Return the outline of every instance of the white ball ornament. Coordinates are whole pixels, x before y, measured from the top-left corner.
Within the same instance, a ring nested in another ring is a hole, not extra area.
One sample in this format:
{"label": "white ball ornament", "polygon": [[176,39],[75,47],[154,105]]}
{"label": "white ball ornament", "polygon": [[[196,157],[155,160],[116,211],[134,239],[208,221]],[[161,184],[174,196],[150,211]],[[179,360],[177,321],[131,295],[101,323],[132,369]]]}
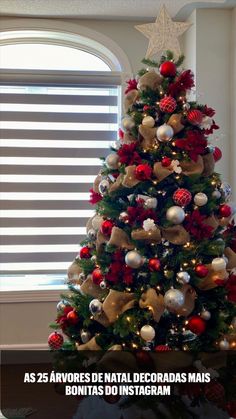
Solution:
{"label": "white ball ornament", "polygon": [[223,270],[226,268],[226,262],[224,258],[222,257],[217,257],[212,260],[212,268],[214,271],[218,271]]}
{"label": "white ball ornament", "polygon": [[229,350],[230,346],[229,342],[225,339],[224,339],[219,342],[219,346],[220,350]]}
{"label": "white ball ornament", "polygon": [[211,314],[208,310],[204,309],[203,309],[200,315],[202,319],[207,321],[211,318]]}
{"label": "white ball ornament", "polygon": [[98,188],[101,195],[105,195],[108,191],[110,184],[108,180],[106,179],[104,179],[99,183]]}
{"label": "white ball ornament", "polygon": [[110,154],[106,157],[105,162],[106,166],[111,169],[117,169],[118,167],[119,160],[119,156],[115,153],[112,153]]}
{"label": "white ball ornament", "polygon": [[133,119],[129,117],[125,117],[122,121],[123,128],[128,130],[133,128],[135,125],[135,123]]}
{"label": "white ball ornament", "polygon": [[101,313],[102,309],[102,301],[101,303],[98,299],[94,299],[90,302],[89,307],[89,309],[92,315],[99,314]]}
{"label": "white ball ornament", "polygon": [[146,200],[144,204],[145,207],[149,209],[153,208],[153,209],[157,207],[157,203],[158,203],[156,198],[155,197],[151,197],[147,199]]}
{"label": "white ball ornament", "polygon": [[194,201],[195,205],[199,206],[200,207],[206,205],[208,201],[208,198],[206,194],[201,192],[197,193],[194,197]]}
{"label": "white ball ornament", "polygon": [[102,217],[99,215],[95,215],[93,219],[92,220],[92,225],[93,229],[97,231],[100,230],[101,224],[102,224],[104,220],[103,217]]}
{"label": "white ball ornament", "polygon": [[154,339],[155,335],[155,331],[153,327],[149,325],[145,325],[141,328],[140,333],[140,334],[143,340],[147,341],[145,342],[150,342]]}
{"label": "white ball ornament", "polygon": [[184,271],[181,271],[177,273],[177,281],[180,283],[185,284],[189,282],[190,280],[190,276],[188,272]]}
{"label": "white ball ornament", "polygon": [[172,288],[165,293],[164,298],[164,303],[166,307],[169,311],[173,311],[177,310],[181,307],[183,306],[185,299],[184,294],[180,291],[176,289]]}
{"label": "white ball ornament", "polygon": [[127,265],[128,266],[135,269],[139,268],[142,264],[143,263],[143,259],[142,257],[137,251],[133,250],[128,252],[125,257],[125,262]]}
{"label": "white ball ornament", "polygon": [[142,121],[142,125],[150,128],[153,128],[155,124],[155,122],[154,118],[150,116],[145,116],[147,117],[144,117]]}
{"label": "white ball ornament", "polygon": [[172,206],[167,210],[166,215],[167,220],[173,223],[174,224],[180,224],[184,221],[185,217],[185,213],[183,209],[181,207],[177,206]]}
{"label": "white ball ornament", "polygon": [[158,140],[162,142],[167,142],[171,140],[174,134],[174,130],[173,129],[170,125],[164,124],[157,128],[157,134],[156,132],[157,138]]}

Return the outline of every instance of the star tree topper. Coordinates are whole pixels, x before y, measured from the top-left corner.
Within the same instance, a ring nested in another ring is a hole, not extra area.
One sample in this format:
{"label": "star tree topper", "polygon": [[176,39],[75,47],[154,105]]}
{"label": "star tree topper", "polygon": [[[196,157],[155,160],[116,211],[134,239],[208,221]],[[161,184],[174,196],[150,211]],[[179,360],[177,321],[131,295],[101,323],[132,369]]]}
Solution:
{"label": "star tree topper", "polygon": [[184,33],[189,27],[192,23],[182,22],[174,22],[171,18],[167,11],[166,7],[163,5],[160,10],[160,12],[156,19],[155,23],[144,24],[135,26],[135,28],[141,32],[149,39],[149,43],[148,48],[146,54],[146,58],[150,58],[155,54],[161,53],[167,50],[171,50],[178,57],[181,53],[178,37]]}

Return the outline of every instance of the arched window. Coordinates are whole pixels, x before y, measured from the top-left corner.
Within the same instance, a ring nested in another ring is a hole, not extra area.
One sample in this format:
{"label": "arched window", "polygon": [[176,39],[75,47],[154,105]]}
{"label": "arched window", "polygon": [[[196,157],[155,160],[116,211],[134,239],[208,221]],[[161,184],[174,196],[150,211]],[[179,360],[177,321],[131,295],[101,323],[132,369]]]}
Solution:
{"label": "arched window", "polygon": [[89,191],[101,164],[99,158],[107,153],[110,142],[116,140],[119,115],[121,72],[122,66],[115,55],[103,45],[86,37],[63,33],[45,31],[2,31],[0,44],[1,66],[0,72],[1,114],[1,200],[0,233],[2,237],[0,248],[0,269],[2,273],[1,281],[5,290],[30,289],[63,284],[67,268],[79,250],[78,243],[84,238],[86,221],[93,213],[93,208],[89,203]]}

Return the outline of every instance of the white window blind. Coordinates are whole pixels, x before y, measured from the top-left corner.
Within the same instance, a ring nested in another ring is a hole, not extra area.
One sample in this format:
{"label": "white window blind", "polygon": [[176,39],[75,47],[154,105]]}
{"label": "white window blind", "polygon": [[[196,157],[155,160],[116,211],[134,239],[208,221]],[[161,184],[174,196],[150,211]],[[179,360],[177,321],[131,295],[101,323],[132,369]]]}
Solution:
{"label": "white window blind", "polygon": [[99,157],[109,153],[109,144],[117,139],[117,127],[119,84],[119,75],[101,73],[96,75],[71,72],[71,78],[68,73],[56,72],[40,72],[40,75],[34,74],[27,78],[27,72],[15,74],[11,71],[2,75],[0,84],[1,130],[1,160],[0,173],[1,177],[0,250],[0,269],[4,278],[23,278],[30,280],[34,277],[38,279],[58,275],[64,278],[68,266],[79,251],[79,242],[84,238],[86,221],[94,212],[93,206],[89,203],[89,191],[101,164]]}

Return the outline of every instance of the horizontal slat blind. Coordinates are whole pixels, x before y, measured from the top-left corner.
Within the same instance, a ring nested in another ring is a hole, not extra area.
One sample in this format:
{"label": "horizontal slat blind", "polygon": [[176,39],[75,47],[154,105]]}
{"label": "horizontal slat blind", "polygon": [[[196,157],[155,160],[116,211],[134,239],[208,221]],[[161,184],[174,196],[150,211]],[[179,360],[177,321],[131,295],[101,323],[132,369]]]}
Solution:
{"label": "horizontal slat blind", "polygon": [[[99,157],[108,154],[110,142],[115,141],[117,136],[118,94],[117,77],[105,83],[104,77],[98,77],[92,85],[93,77],[87,75],[77,84],[73,76],[73,88],[69,78],[61,84],[59,75],[54,83],[47,73],[46,82],[40,76],[40,83],[33,82],[25,85],[25,74],[18,81],[9,74],[0,85],[1,129],[1,164],[0,168],[1,184],[0,189],[1,203],[0,226],[1,241],[0,248],[0,269],[4,276],[22,275],[26,277],[30,275],[40,274],[44,275],[65,274],[67,267],[79,251],[78,243],[84,238],[86,221],[93,213],[93,208],[89,203],[89,191],[101,164]],[[8,86],[6,81],[13,81]]]}

